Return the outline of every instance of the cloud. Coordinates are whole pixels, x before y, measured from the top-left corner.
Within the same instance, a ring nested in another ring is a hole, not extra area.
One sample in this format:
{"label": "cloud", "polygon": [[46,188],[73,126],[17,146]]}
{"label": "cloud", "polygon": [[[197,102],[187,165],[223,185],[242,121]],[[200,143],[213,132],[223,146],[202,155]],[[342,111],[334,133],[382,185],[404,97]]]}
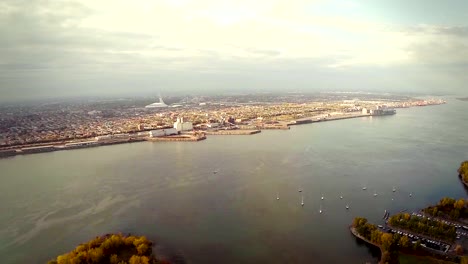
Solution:
{"label": "cloud", "polygon": [[[218,81],[225,87],[248,86],[247,80],[259,87],[269,87],[292,83],[303,89],[351,86],[350,80],[361,79],[361,84],[374,86],[375,82],[367,81],[359,71],[367,72],[372,79],[372,69],[396,72],[400,69],[444,69],[451,78],[460,78],[460,73],[449,68],[466,68],[468,64],[468,26],[416,25],[389,25],[354,15],[352,10],[363,10],[363,3],[319,0],[309,1],[226,1],[204,0],[154,1],[136,0],[132,1],[90,0],[75,1],[29,0],[7,0],[0,3],[0,51],[0,91],[11,96],[16,92],[35,90],[61,92],[71,79],[78,92],[113,93],[112,87],[126,83],[153,82],[175,89],[215,87]],[[184,77],[194,82],[182,81]],[[417,75],[422,71],[412,71]]]}

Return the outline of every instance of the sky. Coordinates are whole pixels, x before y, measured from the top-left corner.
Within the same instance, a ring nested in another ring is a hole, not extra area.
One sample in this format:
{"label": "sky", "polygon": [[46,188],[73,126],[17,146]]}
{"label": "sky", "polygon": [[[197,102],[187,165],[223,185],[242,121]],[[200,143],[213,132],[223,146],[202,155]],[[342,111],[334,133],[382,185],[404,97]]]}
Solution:
{"label": "sky", "polygon": [[462,0],[348,0],[258,0],[254,1],[186,0],[1,0],[0,9],[0,102],[35,99],[86,96],[127,96],[188,93],[222,93],[282,91],[287,92],[342,91],[360,91],[401,93],[468,94],[468,1]]}

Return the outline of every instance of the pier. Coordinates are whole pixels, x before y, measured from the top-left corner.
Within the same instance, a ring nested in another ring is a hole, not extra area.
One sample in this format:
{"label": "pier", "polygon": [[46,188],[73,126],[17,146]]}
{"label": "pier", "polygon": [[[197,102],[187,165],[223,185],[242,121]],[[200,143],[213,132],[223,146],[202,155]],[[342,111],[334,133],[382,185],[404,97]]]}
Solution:
{"label": "pier", "polygon": [[157,142],[174,141],[192,141],[194,142],[204,140],[206,139],[206,136],[202,135],[203,136],[185,135],[177,135],[179,136],[175,136],[155,137],[149,137],[144,139],[147,141]]}
{"label": "pier", "polygon": [[207,135],[250,135],[257,134],[261,132],[261,130],[243,130],[237,129],[235,130],[221,130],[209,131],[205,131],[203,132]]}

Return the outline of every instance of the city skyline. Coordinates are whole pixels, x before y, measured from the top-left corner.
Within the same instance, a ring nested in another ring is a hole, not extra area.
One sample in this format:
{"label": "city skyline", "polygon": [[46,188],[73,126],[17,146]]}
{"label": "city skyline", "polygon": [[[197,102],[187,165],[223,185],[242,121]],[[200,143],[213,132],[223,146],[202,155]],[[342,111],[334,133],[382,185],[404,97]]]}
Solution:
{"label": "city skyline", "polygon": [[0,82],[1,102],[62,97],[150,95],[175,93],[278,92],[354,91],[408,93],[464,94],[464,85],[468,80],[468,23],[463,19],[468,7],[465,1],[391,1],[258,1],[254,3],[239,1],[117,1],[81,1],[3,1],[0,10],[0,32],[5,38],[0,39]]}

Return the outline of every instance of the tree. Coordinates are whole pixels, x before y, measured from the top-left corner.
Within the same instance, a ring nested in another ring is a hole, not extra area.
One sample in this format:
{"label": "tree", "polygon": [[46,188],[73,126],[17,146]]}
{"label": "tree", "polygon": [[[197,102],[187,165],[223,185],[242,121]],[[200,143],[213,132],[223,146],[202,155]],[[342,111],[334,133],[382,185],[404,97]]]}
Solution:
{"label": "tree", "polygon": [[457,255],[463,255],[463,249],[461,245],[457,244],[455,248],[455,251]]}
{"label": "tree", "polygon": [[81,263],[94,264],[101,263],[120,264],[122,263],[127,264],[131,261],[134,264],[141,264],[154,263],[158,260],[152,255],[151,247],[152,243],[144,237],[138,237],[130,236],[126,237],[121,234],[115,235],[108,235],[96,238],[87,243],[80,245],[70,252],[59,256],[56,259],[49,261],[49,264],[77,264]]}
{"label": "tree", "polygon": [[382,248],[385,250],[388,250],[392,244],[393,240],[393,235],[389,233],[383,233],[381,237],[382,244]]}
{"label": "tree", "polygon": [[148,257],[144,256],[137,256],[135,255],[131,257],[129,261],[129,264],[149,264],[149,260]]}
{"label": "tree", "polygon": [[464,208],[465,204],[465,203],[464,199],[459,199],[459,200],[455,202],[454,207],[455,209],[462,210]]}
{"label": "tree", "polygon": [[382,254],[382,255],[380,263],[390,263],[391,259],[391,255],[389,251],[384,251]]}
{"label": "tree", "polygon": [[460,259],[460,264],[468,264],[468,256],[462,256]]}
{"label": "tree", "polygon": [[465,162],[462,162],[458,170],[459,175],[464,177],[467,176],[468,176],[468,161],[463,161]]}
{"label": "tree", "polygon": [[402,236],[400,239],[399,243],[401,247],[406,248],[409,246],[409,238],[405,235],[406,236]]}

